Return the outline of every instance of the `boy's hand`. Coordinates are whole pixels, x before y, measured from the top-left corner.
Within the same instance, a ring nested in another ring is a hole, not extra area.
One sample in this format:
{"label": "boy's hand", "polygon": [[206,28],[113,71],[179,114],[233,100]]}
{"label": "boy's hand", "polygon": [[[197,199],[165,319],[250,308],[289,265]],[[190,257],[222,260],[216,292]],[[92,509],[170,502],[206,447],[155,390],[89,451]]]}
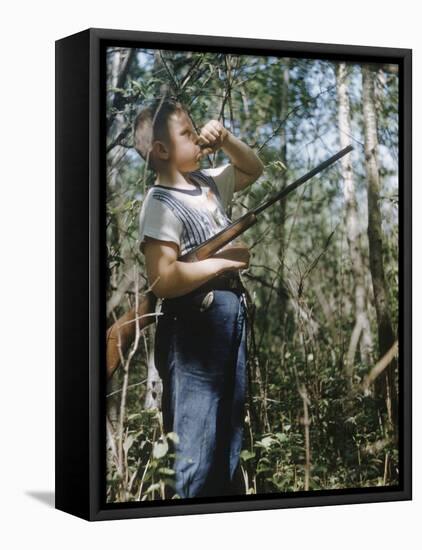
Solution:
{"label": "boy's hand", "polygon": [[211,257],[215,258],[219,258],[229,260],[235,263],[230,267],[233,269],[244,269],[249,267],[250,257],[250,253],[248,247],[243,243],[239,242],[234,244],[230,243],[224,247],[218,252]]}
{"label": "boy's hand", "polygon": [[210,120],[201,130],[199,136],[199,146],[206,146],[202,148],[202,155],[210,154],[216,151],[221,148],[229,132],[219,121],[215,120]]}

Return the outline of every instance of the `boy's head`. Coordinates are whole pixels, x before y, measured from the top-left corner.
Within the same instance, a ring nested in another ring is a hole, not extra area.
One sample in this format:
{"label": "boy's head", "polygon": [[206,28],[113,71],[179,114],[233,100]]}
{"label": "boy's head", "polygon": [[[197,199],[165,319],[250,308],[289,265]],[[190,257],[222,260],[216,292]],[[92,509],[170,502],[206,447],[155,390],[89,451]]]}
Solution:
{"label": "boy's head", "polygon": [[187,113],[180,102],[170,99],[156,99],[151,105],[139,111],[134,121],[133,128],[133,139],[134,147],[142,157],[155,172],[160,172],[168,163],[181,172],[186,172],[194,170],[198,167],[201,151],[198,144],[198,136]]}

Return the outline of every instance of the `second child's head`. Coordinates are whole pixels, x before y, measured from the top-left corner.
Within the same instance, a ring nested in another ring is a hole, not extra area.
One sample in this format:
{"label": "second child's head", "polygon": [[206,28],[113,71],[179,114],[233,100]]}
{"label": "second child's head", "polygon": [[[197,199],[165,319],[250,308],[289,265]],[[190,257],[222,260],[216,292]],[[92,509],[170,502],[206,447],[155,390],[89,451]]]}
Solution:
{"label": "second child's head", "polygon": [[170,99],[157,99],[149,106],[143,109],[137,114],[133,126],[133,137],[134,147],[151,168],[158,174],[170,168],[175,169],[182,173],[192,171],[198,168],[201,151],[198,142],[198,136],[187,113],[180,102]]}

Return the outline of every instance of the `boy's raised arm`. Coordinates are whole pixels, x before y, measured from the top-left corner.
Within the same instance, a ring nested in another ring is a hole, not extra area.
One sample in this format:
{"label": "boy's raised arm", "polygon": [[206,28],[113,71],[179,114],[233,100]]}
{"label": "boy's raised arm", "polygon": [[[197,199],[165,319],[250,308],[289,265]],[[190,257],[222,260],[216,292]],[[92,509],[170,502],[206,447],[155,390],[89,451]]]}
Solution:
{"label": "boy's raised arm", "polygon": [[196,262],[189,263],[178,261],[179,247],[175,243],[168,241],[161,241],[146,236],[144,250],[145,254],[147,275],[154,294],[160,298],[172,298],[189,293],[208,281],[224,272],[246,268],[248,263],[224,258],[210,258]]}
{"label": "boy's raised arm", "polygon": [[222,144],[222,148],[229,157],[235,169],[235,184],[234,191],[237,192],[242,190],[257,180],[264,170],[264,165],[252,148],[237,138],[231,133],[228,130],[227,135]]}
{"label": "boy's raised arm", "polygon": [[235,169],[235,184],[234,191],[236,192],[245,188],[255,181],[262,173],[264,169],[264,165],[253,149],[236,137],[217,120],[210,120],[202,129],[198,139],[207,147],[202,151],[202,155],[214,151],[220,148],[229,156],[231,163]]}

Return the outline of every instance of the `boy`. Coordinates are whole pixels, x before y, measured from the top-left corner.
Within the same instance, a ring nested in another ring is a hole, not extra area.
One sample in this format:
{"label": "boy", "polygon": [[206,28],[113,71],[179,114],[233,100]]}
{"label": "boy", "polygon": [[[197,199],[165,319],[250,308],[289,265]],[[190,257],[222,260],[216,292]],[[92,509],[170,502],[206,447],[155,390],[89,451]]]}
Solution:
{"label": "boy", "polygon": [[[177,258],[231,223],[225,211],[234,193],[251,184],[262,173],[263,165],[252,149],[236,138],[216,120],[208,121],[198,136],[187,113],[179,102],[162,98],[141,111],[134,120],[134,147],[156,173],[156,183],[147,192],[140,214],[139,222],[141,249],[145,256],[147,275],[155,295],[162,299],[155,340],[155,363],[163,383],[162,407],[164,432],[177,432],[174,466],[176,494],[182,498],[229,494],[238,465],[242,442],[246,380],[246,321],[245,298],[237,271],[249,265],[249,253],[227,252],[193,263],[180,262]],[[231,163],[217,168],[199,170],[199,162],[202,155],[215,151],[220,148],[230,157]]]}

